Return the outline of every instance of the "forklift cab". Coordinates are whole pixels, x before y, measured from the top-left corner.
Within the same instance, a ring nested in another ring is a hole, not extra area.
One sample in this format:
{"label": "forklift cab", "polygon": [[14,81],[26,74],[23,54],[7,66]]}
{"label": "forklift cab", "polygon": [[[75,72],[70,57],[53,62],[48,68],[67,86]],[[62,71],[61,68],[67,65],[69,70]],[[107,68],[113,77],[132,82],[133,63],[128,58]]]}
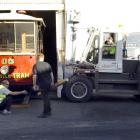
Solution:
{"label": "forklift cab", "polygon": [[99,72],[103,72],[116,73],[122,73],[122,54],[123,42],[122,35],[117,32],[107,31],[103,32],[101,34],[99,50],[99,61],[98,66]]}
{"label": "forklift cab", "polygon": [[95,64],[96,68],[96,70],[99,72],[112,73],[135,73],[137,68],[138,62],[140,58],[140,55],[139,42],[135,39],[140,37],[140,33],[130,33],[129,35],[125,36],[121,32],[114,30],[107,30],[99,31],[94,30],[94,34],[92,40],[92,44],[88,50],[86,58],[86,61],[90,63]]}
{"label": "forklift cab", "polygon": [[122,34],[116,31],[104,30],[106,31],[101,32],[101,31],[94,35],[93,42],[87,56],[86,60],[87,62],[91,62],[96,65],[96,69],[100,72],[117,73],[122,73],[122,56],[123,42],[123,38]]}

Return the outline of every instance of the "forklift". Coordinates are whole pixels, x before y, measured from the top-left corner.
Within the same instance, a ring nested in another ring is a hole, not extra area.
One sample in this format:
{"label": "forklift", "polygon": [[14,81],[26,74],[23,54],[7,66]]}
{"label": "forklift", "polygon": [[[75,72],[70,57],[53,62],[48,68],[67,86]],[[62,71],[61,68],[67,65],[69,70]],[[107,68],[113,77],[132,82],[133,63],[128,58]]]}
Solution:
{"label": "forklift", "polygon": [[[128,34],[124,34],[121,30],[113,28],[95,28],[93,27],[88,30],[90,35],[86,46],[81,58],[81,61],[76,63],[73,67],[73,73],[63,87],[63,94],[65,93],[66,98],[70,101],[75,102],[85,102],[89,101],[94,94],[121,94],[131,94],[136,96],[140,94],[140,53],[139,46],[135,44],[133,37],[128,36]],[[111,39],[111,41],[108,40]]]}

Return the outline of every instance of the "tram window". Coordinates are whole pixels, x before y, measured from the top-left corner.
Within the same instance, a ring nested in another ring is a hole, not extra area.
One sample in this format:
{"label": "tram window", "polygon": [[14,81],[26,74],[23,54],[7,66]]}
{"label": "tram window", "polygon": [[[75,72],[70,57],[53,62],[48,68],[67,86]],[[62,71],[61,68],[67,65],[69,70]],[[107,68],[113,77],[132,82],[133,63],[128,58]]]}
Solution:
{"label": "tram window", "polygon": [[14,51],[15,42],[14,39],[14,24],[12,23],[0,23],[0,51]]}
{"label": "tram window", "polygon": [[21,50],[23,52],[35,52],[34,43],[35,42],[34,39],[35,39],[34,34],[35,36],[34,29],[34,23],[16,23],[16,48],[19,52]]}
{"label": "tram window", "polygon": [[0,22],[0,51],[3,52],[20,52],[25,53],[23,52],[34,53],[35,51],[35,42],[36,44],[35,37],[35,23],[33,22],[29,22],[25,21],[27,22],[9,22],[3,23],[5,22]]}
{"label": "tram window", "polygon": [[116,55],[116,34],[114,33],[104,33],[104,43],[102,49],[102,58],[105,59],[115,59]]}

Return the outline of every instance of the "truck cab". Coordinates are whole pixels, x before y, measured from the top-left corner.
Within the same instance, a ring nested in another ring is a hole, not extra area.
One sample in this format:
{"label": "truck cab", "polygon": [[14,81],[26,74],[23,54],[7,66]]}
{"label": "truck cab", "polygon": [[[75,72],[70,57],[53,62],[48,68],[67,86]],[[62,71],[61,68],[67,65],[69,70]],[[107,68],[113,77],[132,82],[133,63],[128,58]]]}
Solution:
{"label": "truck cab", "polygon": [[[80,102],[87,101],[91,98],[93,94],[99,94],[101,93],[106,94],[110,93],[113,94],[118,94],[116,93],[122,94],[126,93],[130,94],[137,95],[139,94],[140,84],[139,85],[140,79],[139,80],[140,75],[139,68],[140,68],[139,63],[139,54],[137,50],[137,55],[129,57],[127,53],[128,42],[128,38],[130,41],[134,37],[129,38],[129,36],[126,36],[121,30],[117,29],[106,28],[104,29],[92,28],[90,36],[88,40],[88,42],[82,55],[82,58],[79,64],[75,65],[73,74],[69,79],[69,80],[65,86],[65,93],[67,98],[71,101]],[[133,44],[132,47],[133,49]]]}

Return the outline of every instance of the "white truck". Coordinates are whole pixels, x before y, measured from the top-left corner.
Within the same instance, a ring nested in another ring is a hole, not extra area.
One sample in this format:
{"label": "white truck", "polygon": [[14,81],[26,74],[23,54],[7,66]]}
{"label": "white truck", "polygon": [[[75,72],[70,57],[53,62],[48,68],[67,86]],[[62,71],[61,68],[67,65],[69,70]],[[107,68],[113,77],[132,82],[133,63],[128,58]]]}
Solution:
{"label": "white truck", "polygon": [[[126,93],[134,95],[139,95],[140,93],[140,47],[137,43],[138,38],[137,38],[140,34],[136,33],[132,34],[124,34],[117,29],[103,28],[97,29],[99,28],[92,28],[90,31],[90,36],[87,45],[83,54],[80,62],[74,65],[73,69],[74,71],[73,76],[69,77],[69,81],[65,84],[63,88],[63,92],[70,101],[77,102],[83,102],[87,101],[91,98],[93,93],[97,94],[104,93],[113,93],[113,94],[117,93],[122,94]],[[111,38],[112,42],[107,41]]]}

